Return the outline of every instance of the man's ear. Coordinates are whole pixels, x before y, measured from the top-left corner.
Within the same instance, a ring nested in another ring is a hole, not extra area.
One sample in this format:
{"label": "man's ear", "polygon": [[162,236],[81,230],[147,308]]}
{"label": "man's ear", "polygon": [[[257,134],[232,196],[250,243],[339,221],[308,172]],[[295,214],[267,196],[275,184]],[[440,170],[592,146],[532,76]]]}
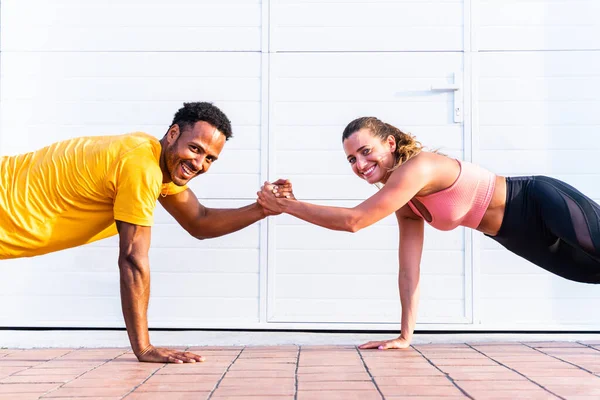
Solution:
{"label": "man's ear", "polygon": [[180,128],[178,124],[173,124],[169,129],[166,135],[167,137],[167,143],[170,144],[175,142],[179,137],[181,133],[181,132]]}

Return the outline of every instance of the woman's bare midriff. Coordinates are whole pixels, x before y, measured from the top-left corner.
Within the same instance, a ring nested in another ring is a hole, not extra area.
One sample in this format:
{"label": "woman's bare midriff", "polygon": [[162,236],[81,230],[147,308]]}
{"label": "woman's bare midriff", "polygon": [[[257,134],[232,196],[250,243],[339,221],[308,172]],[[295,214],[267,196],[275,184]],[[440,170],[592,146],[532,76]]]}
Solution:
{"label": "woman's bare midriff", "polygon": [[506,178],[502,176],[496,176],[496,180],[494,192],[491,200],[481,222],[477,228],[477,230],[489,235],[496,236],[501,227],[504,215],[506,202]]}

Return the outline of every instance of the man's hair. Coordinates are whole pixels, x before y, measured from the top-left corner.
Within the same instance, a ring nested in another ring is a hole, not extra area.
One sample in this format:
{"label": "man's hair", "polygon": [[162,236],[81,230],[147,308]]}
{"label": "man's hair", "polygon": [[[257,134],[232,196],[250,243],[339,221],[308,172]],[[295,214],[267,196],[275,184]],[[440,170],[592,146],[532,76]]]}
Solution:
{"label": "man's hair", "polygon": [[175,115],[171,126],[177,124],[182,132],[183,131],[194,125],[197,121],[204,121],[212,125],[223,134],[227,140],[232,137],[231,122],[222,111],[211,103],[205,102],[193,102],[189,103],[184,103],[183,107],[178,110]]}

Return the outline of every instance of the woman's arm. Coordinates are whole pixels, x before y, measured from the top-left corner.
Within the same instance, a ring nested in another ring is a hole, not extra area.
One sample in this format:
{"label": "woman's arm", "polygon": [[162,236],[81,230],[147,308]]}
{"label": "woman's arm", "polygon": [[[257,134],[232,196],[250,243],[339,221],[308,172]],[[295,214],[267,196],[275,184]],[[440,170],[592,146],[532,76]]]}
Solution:
{"label": "woman's arm", "polygon": [[258,203],[266,209],[276,212],[284,212],[306,221],[329,229],[354,232],[373,224],[398,210],[405,205],[423,188],[428,184],[432,175],[427,161],[414,157],[392,173],[384,187],[374,195],[355,207],[351,208],[322,206],[286,198],[278,198],[273,195],[274,186],[266,182],[262,189],[258,194]]}
{"label": "woman's arm", "polygon": [[416,322],[420,291],[420,266],[424,237],[424,222],[422,218],[416,216],[408,207],[406,205],[396,213],[400,231],[399,256],[399,267],[398,284],[402,311],[401,324],[401,335],[395,339],[383,341],[374,341],[361,345],[360,348],[398,349],[407,348],[411,343]]}
{"label": "woman's arm", "polygon": [[424,219],[417,217],[407,216],[408,213],[397,214],[400,230],[399,263],[399,272],[398,281],[400,298],[402,311],[401,328],[401,337],[410,343],[411,342],[416,322],[420,291],[420,266],[422,254],[424,238]]}

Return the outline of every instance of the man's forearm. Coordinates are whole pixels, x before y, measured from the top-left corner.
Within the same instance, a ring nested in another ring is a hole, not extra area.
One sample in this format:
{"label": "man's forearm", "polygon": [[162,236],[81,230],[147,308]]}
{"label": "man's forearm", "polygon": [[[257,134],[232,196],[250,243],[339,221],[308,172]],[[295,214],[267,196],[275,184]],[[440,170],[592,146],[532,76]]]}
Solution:
{"label": "man's forearm", "polygon": [[133,264],[131,261],[119,260],[120,274],[120,288],[122,309],[127,331],[133,352],[138,356],[150,345],[148,329],[147,311],[150,291],[150,277],[149,268],[140,267]]}
{"label": "man's forearm", "polygon": [[199,239],[214,238],[234,232],[244,228],[264,218],[265,214],[262,207],[256,203],[237,209],[224,209],[206,208],[205,214],[199,220],[195,222],[192,233],[190,232],[193,236]]}

